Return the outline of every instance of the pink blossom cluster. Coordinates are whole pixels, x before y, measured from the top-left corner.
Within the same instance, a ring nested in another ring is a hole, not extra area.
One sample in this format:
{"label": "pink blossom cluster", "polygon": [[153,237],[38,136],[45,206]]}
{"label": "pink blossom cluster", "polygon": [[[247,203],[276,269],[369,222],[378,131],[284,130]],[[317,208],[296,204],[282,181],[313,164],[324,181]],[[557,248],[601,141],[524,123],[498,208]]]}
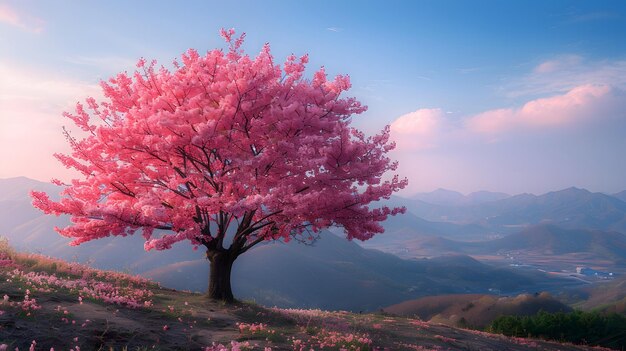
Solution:
{"label": "pink blossom cluster", "polygon": [[318,334],[313,336],[306,342],[299,339],[292,339],[292,344],[295,351],[303,351],[313,349],[316,347],[320,350],[329,349],[336,349],[348,351],[354,351],[367,350],[371,349],[372,340],[369,335],[356,333],[344,333],[322,329]]}
{"label": "pink blossom cluster", "polygon": [[36,310],[41,309],[41,306],[37,304],[37,303],[36,299],[32,298],[30,298],[30,292],[31,291],[27,290],[25,295],[23,301],[19,303],[20,306],[23,311],[27,312],[27,315],[30,315],[30,312]]}
{"label": "pink blossom cluster", "polygon": [[35,260],[39,266],[43,266],[54,267],[55,272],[60,275],[69,275],[86,279],[105,281],[121,285],[130,285],[147,287],[156,285],[157,284],[143,277],[136,275],[131,275],[115,271],[111,271],[95,269],[87,265],[81,264],[77,262],[68,262],[61,259],[38,254],[26,253],[18,253],[18,258],[26,260]]}
{"label": "pink blossom cluster", "polygon": [[320,349],[323,349],[327,347],[333,348],[334,347],[340,347],[347,350],[357,350],[368,349],[372,342],[371,338],[367,334],[351,333],[343,333],[332,331],[324,331],[311,339],[318,339]]}
{"label": "pink blossom cluster", "polygon": [[5,294],[0,304],[1,305],[5,305],[18,307],[25,312],[27,316],[30,316],[33,311],[41,309],[41,306],[37,303],[36,299],[30,297],[31,292],[27,288],[23,301],[11,302],[9,296]]}
{"label": "pink blossom cluster", "polygon": [[152,303],[148,300],[154,295],[151,290],[143,288],[136,288],[131,285],[127,287],[121,287],[111,283],[82,278],[78,279],[64,278],[58,277],[54,274],[50,275],[43,272],[32,272],[26,273],[18,269],[8,273],[9,279],[26,282],[25,283],[37,291],[46,292],[51,292],[57,289],[66,289],[78,294],[80,299],[87,297],[106,302],[135,308],[148,306]]}
{"label": "pink blossom cluster", "polygon": [[241,333],[248,332],[254,334],[262,332],[266,332],[271,334],[275,333],[275,331],[271,329],[268,328],[267,324],[259,323],[254,323],[250,324],[244,323],[237,323],[237,325]]}

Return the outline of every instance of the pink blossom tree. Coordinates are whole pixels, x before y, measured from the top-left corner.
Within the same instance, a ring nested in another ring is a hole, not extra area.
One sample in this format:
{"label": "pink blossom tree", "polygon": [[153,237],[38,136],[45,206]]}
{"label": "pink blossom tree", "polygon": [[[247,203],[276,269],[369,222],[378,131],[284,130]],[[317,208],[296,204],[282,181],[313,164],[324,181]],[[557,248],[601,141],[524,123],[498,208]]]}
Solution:
{"label": "pink blossom tree", "polygon": [[241,50],[244,35],[234,39],[234,30],[221,31],[230,48],[226,51],[215,49],[203,55],[189,49],[171,70],[140,60],[133,75],[123,73],[101,83],[105,98],[101,102],[89,97],[85,105],[78,103],[75,112],[63,114],[83,131],[84,137],[75,137],[63,130],[72,148],[71,155],[55,154],[65,166],[83,174],[66,186],[59,201],[52,201],[46,193],[32,191],[33,205],[48,214],[70,214],[72,224],[65,228],[55,228],[61,235],[73,238],[72,245],[109,236],[126,236],[141,231],[145,239],[145,249],[164,250],[181,241],[189,241],[195,248],[203,246],[210,264],[208,295],[214,299],[233,301],[230,279],[232,265],[236,258],[261,242],[277,240],[310,240],[328,226],[342,227],[348,239],[366,240],[384,231],[379,222],[405,209],[367,206],[373,201],[385,199],[408,183],[395,175],[383,179],[384,174],[398,167],[386,155],[394,146],[387,127],[378,135],[369,137],[350,126],[352,116],[367,110],[356,99],[339,96],[351,86],[348,76],[338,76],[329,81],[322,67],[309,80],[303,75],[308,57],[289,56],[282,66],[275,64],[267,43],[254,59]]}

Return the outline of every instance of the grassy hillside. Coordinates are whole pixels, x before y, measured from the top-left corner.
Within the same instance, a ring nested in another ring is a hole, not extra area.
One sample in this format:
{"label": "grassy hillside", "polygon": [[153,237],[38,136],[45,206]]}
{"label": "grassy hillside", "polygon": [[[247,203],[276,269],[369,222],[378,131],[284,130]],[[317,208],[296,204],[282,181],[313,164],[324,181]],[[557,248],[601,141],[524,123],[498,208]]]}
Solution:
{"label": "grassy hillside", "polygon": [[612,195],[612,196],[621,200],[622,201],[626,202],[626,190],[625,190],[618,193]]}
{"label": "grassy hillside", "polygon": [[570,312],[571,308],[556,300],[546,293],[532,295],[524,294],[514,297],[502,297],[491,295],[470,294],[464,295],[451,295],[431,296],[415,300],[408,301],[384,308],[384,311],[397,315],[415,317],[429,321],[464,327],[483,328],[490,324],[493,320],[502,315],[508,315],[527,316],[536,314],[540,311],[551,312]]}
{"label": "grassy hillside", "polygon": [[92,350],[297,350],[570,350],[590,350],[591,348],[543,341],[509,337],[427,323],[414,318],[392,317],[379,314],[357,314],[316,310],[268,309],[249,303],[226,305],[208,301],[203,295],[164,289],[145,279],[111,271],[101,271],[77,264],[32,254],[14,253],[5,244],[0,250],[0,290],[3,295],[0,300],[0,349],[45,350],[51,349]]}
{"label": "grassy hillside", "polygon": [[626,276],[623,276],[611,281],[581,289],[581,290],[586,299],[576,304],[576,307],[586,310],[593,310],[607,312],[614,312],[626,315]]}

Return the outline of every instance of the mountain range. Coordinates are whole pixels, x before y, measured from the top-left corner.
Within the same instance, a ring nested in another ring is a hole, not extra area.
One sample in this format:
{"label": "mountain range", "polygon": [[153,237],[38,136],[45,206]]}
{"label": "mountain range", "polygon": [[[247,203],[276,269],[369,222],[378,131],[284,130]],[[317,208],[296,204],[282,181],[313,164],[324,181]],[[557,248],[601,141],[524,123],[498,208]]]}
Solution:
{"label": "mountain range", "polygon": [[413,199],[436,205],[453,206],[458,206],[475,205],[487,202],[496,201],[508,198],[512,195],[504,193],[498,192],[481,191],[473,192],[467,195],[454,191],[440,188],[431,192],[419,193],[410,197]]}
{"label": "mountain range", "polygon": [[409,211],[417,216],[430,221],[442,221],[460,224],[478,224],[490,231],[505,234],[513,232],[524,226],[543,223],[553,223],[566,228],[577,229],[589,229],[612,230],[620,232],[626,232],[626,203],[617,196],[612,196],[601,193],[590,192],[586,190],[572,187],[540,195],[526,194],[521,194],[504,198],[497,200],[471,204],[457,203],[453,205],[445,205],[425,202],[421,200],[405,201],[401,202]]}

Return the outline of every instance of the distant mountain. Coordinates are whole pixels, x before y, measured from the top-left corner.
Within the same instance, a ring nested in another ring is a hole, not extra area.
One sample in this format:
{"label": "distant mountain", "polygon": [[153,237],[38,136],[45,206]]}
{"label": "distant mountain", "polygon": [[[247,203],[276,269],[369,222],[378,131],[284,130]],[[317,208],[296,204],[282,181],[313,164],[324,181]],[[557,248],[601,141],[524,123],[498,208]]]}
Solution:
{"label": "distant mountain", "polygon": [[613,230],[626,233],[626,202],[622,201],[617,198],[600,193],[593,193],[583,189],[570,188],[548,193],[538,196],[530,194],[522,194],[499,200],[463,206],[429,205],[422,201],[413,202],[408,204],[407,208],[416,215],[427,220],[440,221],[448,221],[456,223],[476,223],[502,233],[511,233],[516,228],[543,223],[552,223],[568,228],[575,228],[609,230]]}
{"label": "distant mountain", "polygon": [[[31,236],[31,232],[36,226],[46,222],[43,229],[47,233],[51,232],[54,225],[58,225],[62,222],[52,216],[46,216],[40,211],[34,208],[31,204],[29,193],[32,190],[46,191],[52,194],[59,193],[59,188],[49,183],[45,183],[23,177],[0,179],[0,235],[11,237],[13,232],[19,232],[21,236]],[[23,225],[27,231],[19,230]],[[42,247],[48,244],[42,242]],[[20,241],[25,239],[29,238],[20,238]]]}
{"label": "distant mountain", "polygon": [[476,191],[478,192],[473,192],[467,195],[466,197],[468,204],[479,204],[487,202],[502,200],[511,197],[511,195],[504,193],[499,192],[481,191]]}
{"label": "distant mountain", "polygon": [[584,228],[626,231],[626,203],[607,195],[599,193],[592,193],[583,189],[569,188],[564,190],[548,193],[534,198],[522,197],[514,197],[493,203],[490,209],[494,215],[488,219],[490,223],[499,224],[518,224],[548,222],[556,223],[569,228]]}
{"label": "distant mountain", "polygon": [[61,188],[52,184],[38,181],[24,177],[15,177],[11,178],[0,179],[0,201],[30,201],[29,194],[31,190],[44,191],[53,194],[57,194]]}
{"label": "distant mountain", "polygon": [[469,240],[483,240],[487,239],[487,235],[491,230],[479,224],[458,224],[446,222],[438,222],[428,221],[418,217],[410,212],[404,214],[390,217],[382,224],[385,230],[385,232],[375,236],[367,241],[358,243],[363,247],[370,248],[384,249],[386,247],[402,246],[406,242],[435,236],[464,241]]}
{"label": "distant mountain", "polygon": [[458,192],[440,188],[431,192],[423,193],[418,193],[411,198],[433,204],[440,205],[456,205],[461,202],[462,202],[465,197],[464,195]]}
{"label": "distant mountain", "polygon": [[558,312],[570,312],[572,309],[555,299],[548,293],[539,294],[524,294],[514,297],[502,297],[491,295],[470,294],[462,295],[450,295],[430,296],[404,302],[384,308],[384,312],[402,316],[418,317],[423,320],[455,326],[477,328],[484,328],[496,318],[502,315],[530,316],[542,311],[553,313]]}
{"label": "distant mountain", "polygon": [[464,195],[458,192],[440,188],[431,192],[423,193],[419,193],[413,196],[412,199],[419,200],[431,204],[449,206],[461,206],[481,204],[481,203],[500,200],[510,197],[510,195],[504,193],[484,191],[473,192],[468,195]]}
{"label": "distant mountain", "polygon": [[626,202],[626,190],[625,190],[618,193],[612,195],[612,196],[621,200],[622,201]]}

